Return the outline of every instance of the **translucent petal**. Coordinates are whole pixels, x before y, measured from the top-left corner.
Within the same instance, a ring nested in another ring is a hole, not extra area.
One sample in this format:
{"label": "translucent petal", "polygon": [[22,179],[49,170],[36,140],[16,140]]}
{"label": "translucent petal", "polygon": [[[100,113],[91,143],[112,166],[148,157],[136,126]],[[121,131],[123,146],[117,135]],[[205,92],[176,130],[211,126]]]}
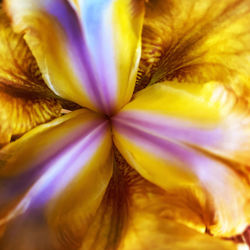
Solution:
{"label": "translucent petal", "polygon": [[[80,241],[82,235],[87,228],[88,222],[95,213],[105,191],[112,173],[111,139],[107,121],[93,113],[85,110],[79,110],[72,112],[45,125],[40,126],[34,129],[15,142],[8,145],[0,151],[1,160],[0,181],[1,208],[0,213],[1,217],[0,222],[1,226],[7,224],[5,233],[0,244],[1,249],[9,248],[16,249],[18,245],[23,245],[27,249],[37,249],[38,242],[42,242],[43,249],[52,249],[52,245],[64,246],[68,249],[75,248]],[[12,239],[12,235],[17,233],[22,228],[22,232]],[[34,234],[34,238],[29,237]]]}

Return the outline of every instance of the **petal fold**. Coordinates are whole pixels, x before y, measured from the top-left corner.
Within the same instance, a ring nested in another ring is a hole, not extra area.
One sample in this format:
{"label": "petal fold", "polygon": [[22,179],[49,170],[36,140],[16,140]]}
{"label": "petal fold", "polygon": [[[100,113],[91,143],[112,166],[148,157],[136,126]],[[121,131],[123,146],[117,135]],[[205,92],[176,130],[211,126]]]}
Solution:
{"label": "petal fold", "polygon": [[113,117],[114,142],[127,161],[147,179],[167,190],[173,187],[194,184],[200,185],[207,191],[210,198],[210,202],[215,208],[215,224],[209,228],[212,233],[218,235],[230,236],[242,232],[249,222],[249,185],[246,178],[242,177],[233,166],[239,164],[249,165],[249,138],[250,134],[249,125],[250,121],[248,108],[244,100],[237,98],[233,91],[228,90],[221,84],[214,82],[201,85],[167,82],[163,82],[145,89],[137,94],[132,102],[125,106],[122,111]]}
{"label": "petal fold", "polygon": [[47,87],[42,78],[34,57],[25,42],[22,36],[14,33],[10,25],[9,20],[0,5],[0,108],[0,145],[10,142],[11,138],[21,135],[36,126],[59,116],[61,109],[61,105],[51,90]]}
{"label": "petal fold", "polygon": [[[24,32],[26,40],[33,52],[36,58],[47,83],[56,93],[64,98],[71,100],[83,106],[109,114],[114,112],[129,101],[132,95],[134,88],[136,74],[140,56],[141,34],[144,10],[144,1],[125,0],[93,1],[88,0],[84,1],[72,1],[62,0],[44,1],[26,0],[21,3],[17,0],[10,0],[5,2],[8,11],[13,21],[15,29],[19,32]],[[50,38],[53,33],[53,39]]]}
{"label": "petal fold", "polygon": [[[7,227],[0,244],[1,249],[15,249],[20,245],[24,245],[28,249],[37,249],[37,242],[45,241],[50,247],[45,249],[55,249],[51,246],[57,245],[66,249],[75,249],[80,244],[82,235],[87,227],[89,219],[93,216],[101,201],[112,174],[111,136],[107,121],[93,113],[85,110],[80,110],[72,112],[45,125],[40,126],[34,129],[15,142],[8,145],[0,151],[1,161],[0,180],[1,208],[0,213],[1,217],[0,224]],[[37,236],[29,241],[24,240],[32,234],[32,230],[37,230]],[[17,233],[20,228],[24,228],[17,238],[12,239],[12,235]],[[46,238],[43,234],[47,234]]]}

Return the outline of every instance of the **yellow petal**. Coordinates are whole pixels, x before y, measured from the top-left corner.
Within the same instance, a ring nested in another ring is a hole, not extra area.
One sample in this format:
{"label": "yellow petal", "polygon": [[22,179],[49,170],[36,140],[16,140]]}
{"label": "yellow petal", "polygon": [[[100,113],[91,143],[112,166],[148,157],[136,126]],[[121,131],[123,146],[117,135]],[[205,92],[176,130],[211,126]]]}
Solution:
{"label": "yellow petal", "polygon": [[[78,110],[70,113],[49,123],[37,127],[15,142],[8,145],[0,151],[1,160],[0,165],[0,192],[1,198],[0,221],[1,225],[7,224],[6,231],[0,244],[1,249],[17,249],[21,245],[28,250],[39,249],[53,249],[51,245],[57,245],[66,249],[75,249],[80,243],[81,237],[87,227],[88,222],[95,213],[105,191],[111,176],[113,167],[111,153],[111,139],[107,121],[93,113],[85,110]],[[15,238],[11,236],[19,232]]]}
{"label": "yellow petal", "polygon": [[201,234],[177,223],[176,218],[180,220],[185,218],[197,225],[201,225],[204,207],[200,208],[196,204],[201,205],[194,195],[193,198],[190,192],[187,197],[188,190],[179,190],[175,192],[166,192],[158,187],[142,178],[136,171],[129,167],[119,154],[115,153],[116,167],[112,178],[104,198],[87,232],[84,237],[81,250],[87,250],[94,249],[98,250],[109,249],[123,250],[168,249],[198,249],[237,249],[235,244],[231,242],[222,240],[203,234]]}
{"label": "yellow petal", "polygon": [[8,19],[1,8],[0,11],[0,108],[0,145],[10,142],[12,136],[20,135],[24,133],[37,125],[48,121],[59,116],[60,114],[61,106],[52,94],[52,93],[43,81],[35,60],[21,35],[15,34],[12,30]]}
{"label": "yellow petal", "polygon": [[132,102],[125,106],[122,111],[112,118],[113,124],[114,142],[127,161],[142,174],[145,178],[166,189],[188,185],[200,185],[209,193],[210,205],[214,207],[216,224],[210,227],[212,234],[230,236],[242,232],[249,222],[250,188],[246,181],[236,171],[233,167],[233,162],[249,165],[249,157],[250,125],[249,112],[243,100],[237,98],[232,91],[228,91],[224,86],[217,83],[209,83],[201,85],[168,82],[156,84],[138,93]]}
{"label": "yellow petal", "polygon": [[250,0],[225,0],[221,1],[211,0],[182,0],[178,1],[170,0],[160,0],[158,1],[150,1],[146,6],[146,16],[143,29],[142,58],[140,65],[140,79],[138,79],[138,86],[143,86],[165,80],[177,79],[181,81],[195,83],[202,83],[214,80],[223,82],[227,85],[233,86],[237,94],[249,96],[249,85],[250,73],[249,69],[250,59],[250,28],[249,24],[250,14]]}
{"label": "yellow petal", "polygon": [[[49,86],[59,95],[66,99],[71,100],[83,106],[110,114],[118,109],[129,101],[133,93],[141,49],[141,34],[144,11],[144,2],[132,0],[113,0],[107,1],[99,0],[98,2],[89,0],[79,2],[63,0],[42,1],[30,0],[24,0],[21,5],[19,0],[7,0],[6,3],[7,10],[12,18],[16,31],[25,33],[25,38],[37,60],[43,74]],[[50,38],[53,33],[53,39]]]}

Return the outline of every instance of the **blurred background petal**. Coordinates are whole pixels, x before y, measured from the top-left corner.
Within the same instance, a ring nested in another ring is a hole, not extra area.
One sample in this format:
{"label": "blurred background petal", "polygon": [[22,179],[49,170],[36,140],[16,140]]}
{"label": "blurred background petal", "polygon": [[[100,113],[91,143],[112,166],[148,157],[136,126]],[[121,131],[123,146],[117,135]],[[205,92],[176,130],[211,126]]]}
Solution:
{"label": "blurred background petal", "polygon": [[215,217],[216,223],[209,228],[213,234],[227,236],[231,236],[242,232],[248,224],[250,220],[249,214],[250,196],[249,176],[245,176],[233,167],[235,162],[249,166],[249,149],[250,123],[248,106],[244,105],[244,101],[235,97],[232,92],[228,92],[223,86],[217,83],[209,83],[201,85],[168,82],[164,82],[147,88],[137,93],[133,101],[126,105],[123,110],[112,119],[113,123],[114,142],[129,164],[139,171],[142,176],[167,190],[171,187],[176,187],[189,184],[201,184],[210,195],[210,204],[215,207]]}
{"label": "blurred background petal", "polygon": [[37,127],[15,142],[8,145],[0,151],[1,160],[0,165],[0,193],[1,197],[0,224],[7,226],[0,243],[1,249],[21,249],[41,249],[76,249],[87,226],[88,222],[95,213],[105,191],[112,174],[111,137],[107,122],[95,114],[85,110],[78,110],[65,115],[49,123]]}
{"label": "blurred background petal", "polygon": [[21,35],[15,34],[12,30],[8,19],[0,7],[0,108],[0,145],[10,142],[11,138],[18,136],[38,125],[46,122],[60,115],[61,107],[60,103],[43,81],[35,60]]}
{"label": "blurred background petal", "polygon": [[153,84],[160,81],[177,79],[181,82],[202,83],[213,80],[222,81],[226,85],[232,86],[235,92],[240,95],[246,95],[250,97],[249,91],[250,75],[249,67],[250,61],[250,28],[249,24],[250,14],[250,0],[225,0],[221,1],[211,0],[182,0],[178,1],[174,0],[149,0],[146,6],[146,16],[143,29],[142,41],[142,56],[140,64],[140,73],[138,79],[137,89],[141,89],[149,84]]}

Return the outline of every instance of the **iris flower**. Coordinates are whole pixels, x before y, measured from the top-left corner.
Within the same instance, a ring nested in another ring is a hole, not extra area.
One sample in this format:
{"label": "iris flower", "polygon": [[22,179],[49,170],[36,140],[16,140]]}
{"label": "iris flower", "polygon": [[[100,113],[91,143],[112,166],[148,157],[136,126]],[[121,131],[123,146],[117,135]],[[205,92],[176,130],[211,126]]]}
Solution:
{"label": "iris flower", "polygon": [[250,62],[250,0],[150,0],[146,2],[137,0],[6,0],[1,10],[0,21],[0,142],[2,146],[0,154],[0,248],[4,250],[71,249],[91,250],[200,249],[247,249],[247,228],[250,222],[250,126],[249,104]]}

